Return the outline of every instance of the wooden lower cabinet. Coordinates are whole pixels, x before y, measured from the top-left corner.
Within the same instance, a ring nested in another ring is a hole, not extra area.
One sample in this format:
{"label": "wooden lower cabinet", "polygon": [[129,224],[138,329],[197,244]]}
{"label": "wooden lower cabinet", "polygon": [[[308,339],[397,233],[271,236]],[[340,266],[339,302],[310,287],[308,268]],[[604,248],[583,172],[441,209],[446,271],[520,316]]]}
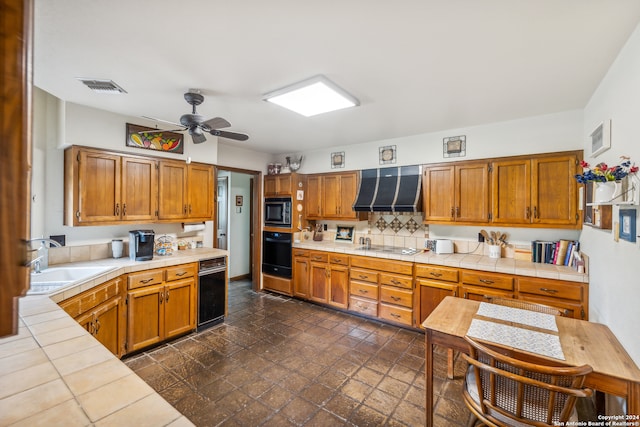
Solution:
{"label": "wooden lower cabinet", "polygon": [[122,295],[124,291],[123,279],[119,277],[66,300],[62,301],[59,305],[93,336],[116,356],[121,357],[125,350],[126,309]]}
{"label": "wooden lower cabinet", "polygon": [[309,274],[310,270],[309,251],[300,249],[294,249],[293,254],[293,296],[305,299],[309,297]]}
{"label": "wooden lower cabinet", "polygon": [[583,320],[588,320],[588,309],[587,305],[588,297],[588,287],[586,284],[573,282],[531,277],[519,277],[517,280],[518,286],[519,298],[528,301],[547,305],[555,307],[559,309],[568,317],[572,317]]}
{"label": "wooden lower cabinet", "polygon": [[292,295],[292,279],[276,276],[269,275],[263,273],[263,288],[271,291],[276,292],[290,296]]}
{"label": "wooden lower cabinet", "polygon": [[349,303],[349,256],[347,255],[315,251],[311,251],[309,255],[309,289],[310,287],[309,300],[317,302],[327,304],[340,308],[347,308]]}
{"label": "wooden lower cabinet", "polygon": [[[128,282],[129,287],[128,298],[128,318],[127,351],[132,352],[193,330],[196,325],[196,296],[195,275],[197,271],[197,264],[186,264],[181,266],[146,271],[129,275]],[[139,285],[146,282],[148,285]]]}

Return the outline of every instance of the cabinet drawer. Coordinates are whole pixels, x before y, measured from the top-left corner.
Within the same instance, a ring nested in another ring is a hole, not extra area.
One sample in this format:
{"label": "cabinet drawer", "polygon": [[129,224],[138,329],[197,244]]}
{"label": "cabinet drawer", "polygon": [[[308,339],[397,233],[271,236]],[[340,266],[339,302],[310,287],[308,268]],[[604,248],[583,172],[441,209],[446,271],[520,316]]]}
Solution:
{"label": "cabinet drawer", "polygon": [[413,286],[413,281],[412,277],[408,276],[403,276],[393,275],[382,273],[380,276],[380,284],[401,287],[411,289]]}
{"label": "cabinet drawer", "polygon": [[351,267],[359,267],[367,269],[378,270],[390,273],[409,275],[413,274],[413,262],[396,261],[373,257],[351,256]]}
{"label": "cabinet drawer", "polygon": [[411,291],[400,289],[395,287],[385,286],[380,286],[380,301],[385,302],[390,304],[394,304],[410,308],[414,307],[413,306],[413,292]]}
{"label": "cabinet drawer", "polygon": [[352,280],[350,283],[350,294],[356,296],[378,300],[378,288],[377,284],[373,284],[360,282]]}
{"label": "cabinet drawer", "polygon": [[557,282],[549,280],[530,278],[532,279],[520,278],[518,280],[519,293],[526,293],[550,297],[582,301],[582,285],[579,283]]}
{"label": "cabinet drawer", "polygon": [[173,267],[168,267],[166,270],[166,281],[170,281],[193,277],[196,275],[197,265],[195,264],[184,264],[186,265],[181,265]]}
{"label": "cabinet drawer", "polygon": [[296,257],[309,257],[309,255],[310,251],[305,249],[298,249],[294,248],[293,251],[293,256]]}
{"label": "cabinet drawer", "polygon": [[373,283],[377,284],[378,280],[378,273],[373,271],[356,269],[351,268],[351,279],[360,281],[364,281]]}
{"label": "cabinet drawer", "polygon": [[121,279],[117,278],[87,291],[84,293],[61,302],[60,307],[64,309],[70,316],[75,318],[91,310],[106,301],[118,295],[121,290]]}
{"label": "cabinet drawer", "polygon": [[310,252],[309,256],[311,261],[318,262],[328,262],[328,253],[324,252]]}
{"label": "cabinet drawer", "polygon": [[377,316],[378,312],[378,306],[377,301],[368,300],[351,296],[349,303],[349,310],[370,316]]}
{"label": "cabinet drawer", "polygon": [[128,288],[133,289],[142,287],[147,286],[159,284],[163,282],[164,271],[161,269],[156,270],[152,270],[144,271],[139,273],[135,273],[129,274],[128,279]]}
{"label": "cabinet drawer", "polygon": [[416,277],[421,277],[445,281],[453,282],[457,282],[459,273],[457,269],[428,265],[420,264],[416,264]]}
{"label": "cabinet drawer", "polygon": [[379,308],[379,318],[403,324],[408,326],[412,326],[413,311],[409,309],[393,305],[389,305],[384,303],[380,303]]}
{"label": "cabinet drawer", "polygon": [[349,255],[331,253],[328,257],[329,258],[329,262],[333,264],[344,265],[348,265],[349,263]]}
{"label": "cabinet drawer", "polygon": [[503,276],[497,274],[481,272],[474,272],[462,271],[462,283],[470,285],[474,285],[491,288],[507,290],[514,290],[514,281],[513,277]]}

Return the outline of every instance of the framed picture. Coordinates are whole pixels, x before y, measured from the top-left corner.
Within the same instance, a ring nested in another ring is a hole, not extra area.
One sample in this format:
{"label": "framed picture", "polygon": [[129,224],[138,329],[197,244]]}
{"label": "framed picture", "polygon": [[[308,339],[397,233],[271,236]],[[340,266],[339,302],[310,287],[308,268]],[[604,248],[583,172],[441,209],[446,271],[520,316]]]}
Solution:
{"label": "framed picture", "polygon": [[331,168],[344,168],[345,164],[345,152],[343,151],[341,152],[335,152],[331,153]]}
{"label": "framed picture", "polygon": [[631,242],[636,242],[636,209],[619,209],[619,238]]}
{"label": "framed picture", "polygon": [[462,157],[466,156],[466,135],[450,137],[443,138],[443,157]]}
{"label": "framed picture", "polygon": [[354,226],[344,226],[338,225],[336,234],[335,239],[336,242],[340,242],[353,243],[354,239]]}
{"label": "framed picture", "polygon": [[379,164],[392,164],[396,163],[396,145],[389,146],[384,146],[379,148]]}
{"label": "framed picture", "polygon": [[126,126],[126,146],[152,150],[179,154],[183,154],[184,147],[183,140],[183,134],[165,131],[127,123]]}
{"label": "framed picture", "polygon": [[243,206],[243,196],[241,195],[237,195],[235,196],[236,200],[235,202],[236,206]]}
{"label": "framed picture", "polygon": [[600,123],[590,135],[591,141],[591,157],[595,157],[607,150],[611,147],[611,120],[607,120]]}

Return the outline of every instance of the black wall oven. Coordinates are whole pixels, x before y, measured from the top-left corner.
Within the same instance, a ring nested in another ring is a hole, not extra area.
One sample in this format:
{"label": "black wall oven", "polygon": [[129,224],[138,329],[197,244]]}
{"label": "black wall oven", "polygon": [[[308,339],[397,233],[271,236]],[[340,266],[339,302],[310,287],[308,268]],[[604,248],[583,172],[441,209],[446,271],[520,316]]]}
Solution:
{"label": "black wall oven", "polygon": [[292,202],[291,198],[267,198],[265,201],[265,207],[264,211],[265,215],[264,222],[265,226],[291,228],[291,210]]}
{"label": "black wall oven", "polygon": [[288,278],[292,278],[292,234],[276,232],[263,231],[263,256],[262,271],[268,274]]}

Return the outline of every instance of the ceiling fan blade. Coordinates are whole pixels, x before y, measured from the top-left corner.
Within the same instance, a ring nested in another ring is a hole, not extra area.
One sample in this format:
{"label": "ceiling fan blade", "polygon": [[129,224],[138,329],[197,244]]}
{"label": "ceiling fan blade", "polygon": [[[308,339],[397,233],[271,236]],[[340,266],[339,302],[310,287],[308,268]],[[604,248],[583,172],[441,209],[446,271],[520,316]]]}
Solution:
{"label": "ceiling fan blade", "polygon": [[142,116],[143,118],[151,120],[165,123],[180,127],[181,127],[183,131],[185,127],[182,124],[164,120],[162,119],[155,118],[146,116]]}
{"label": "ceiling fan blade", "polygon": [[194,133],[190,136],[192,136],[192,140],[194,144],[198,144],[202,143],[206,141],[206,138],[204,134],[202,133],[196,134],[198,133]]}
{"label": "ceiling fan blade", "polygon": [[158,129],[146,130],[135,132],[138,134],[148,134],[166,132],[179,132],[187,130],[183,127],[184,128],[167,130],[165,129]]}
{"label": "ceiling fan blade", "polygon": [[216,117],[205,121],[201,124],[201,127],[206,131],[210,131],[210,130],[223,128],[231,126],[231,124],[225,119],[220,117]]}
{"label": "ceiling fan blade", "polygon": [[230,139],[242,141],[245,141],[249,139],[249,136],[245,134],[238,133],[226,131],[222,131],[215,129],[210,131],[211,134],[217,136]]}

